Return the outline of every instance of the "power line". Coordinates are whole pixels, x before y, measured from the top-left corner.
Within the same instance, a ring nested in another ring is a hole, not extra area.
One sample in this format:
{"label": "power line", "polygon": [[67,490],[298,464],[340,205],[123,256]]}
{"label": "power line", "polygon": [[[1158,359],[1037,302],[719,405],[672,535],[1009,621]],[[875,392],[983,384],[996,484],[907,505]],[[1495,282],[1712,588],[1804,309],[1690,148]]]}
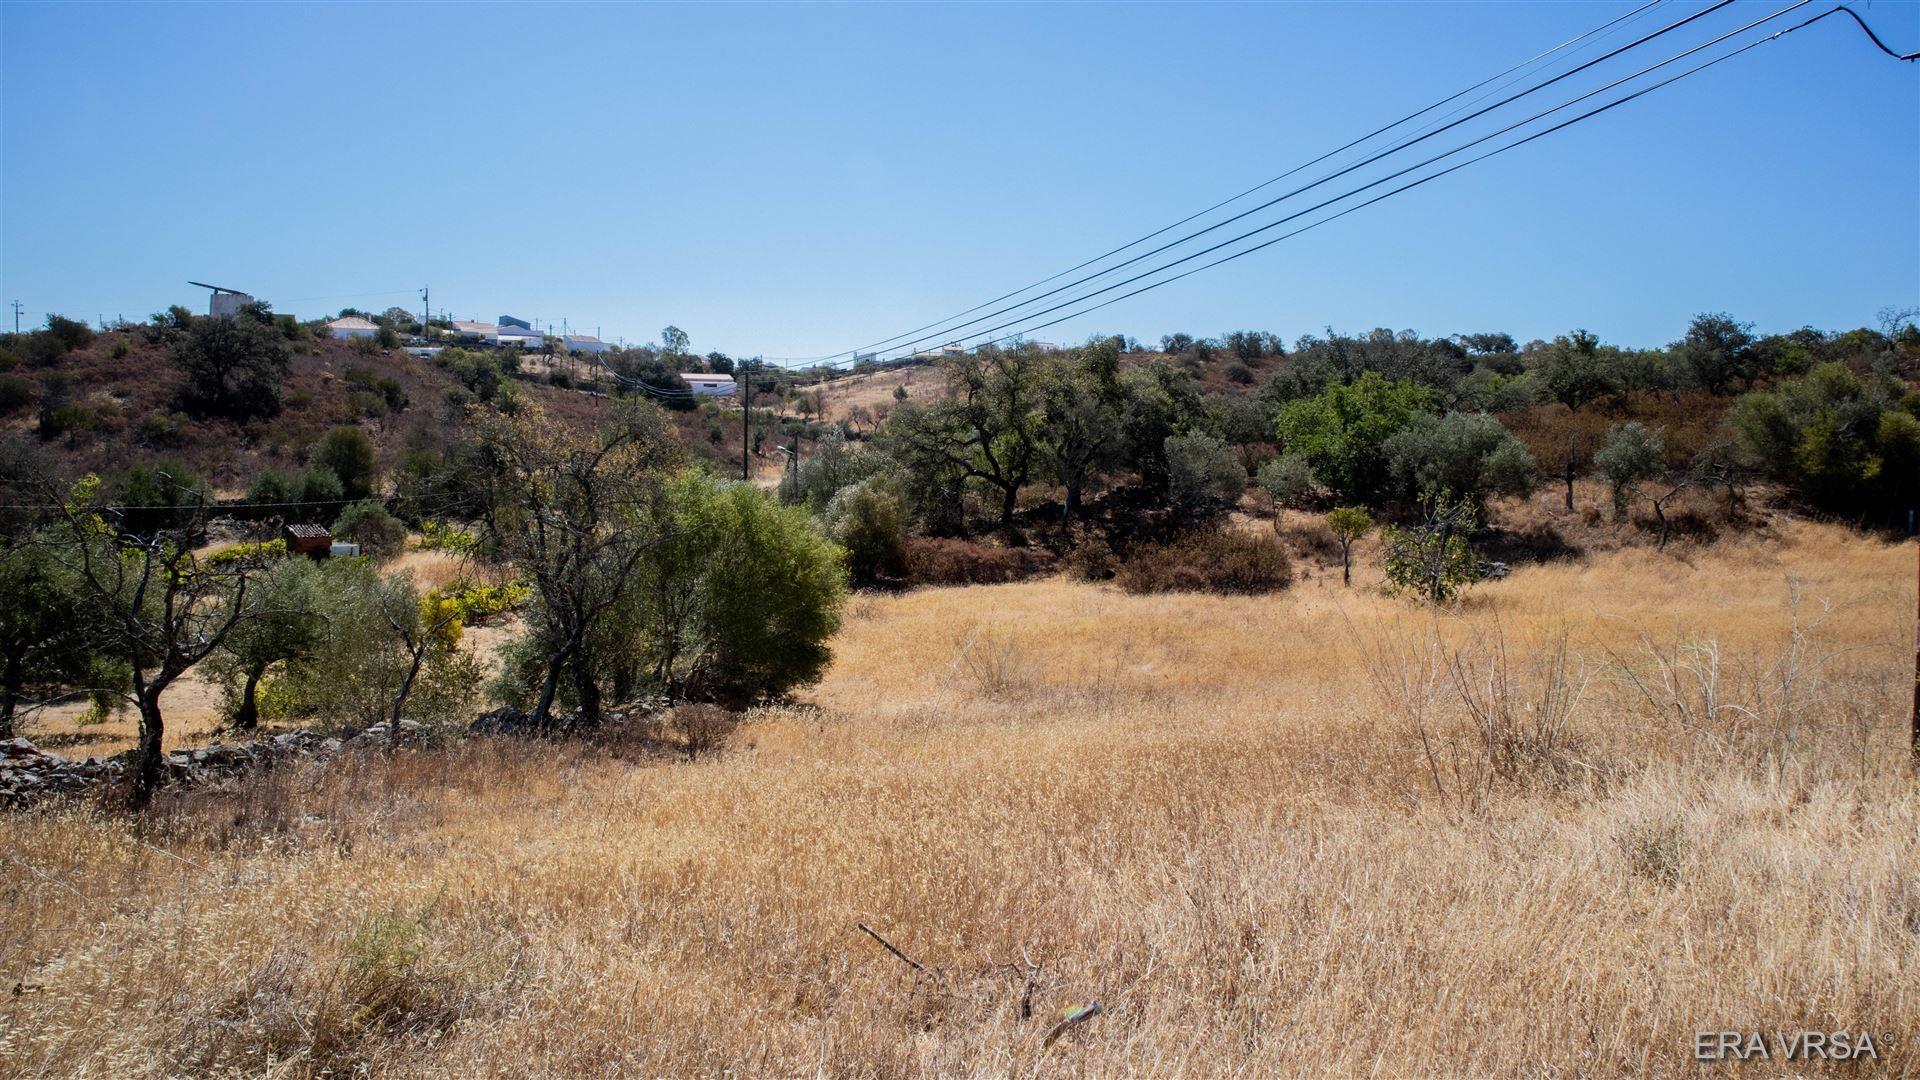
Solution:
{"label": "power line", "polygon": [[956,331],[1022,308],[1150,258],[1247,217],[1432,138],[1522,98],[1547,88],[1666,34],[1670,33],[1732,4],[1735,0],[1719,0],[1709,6],[1597,57],[1430,131],[1405,140],[1258,205],[1106,268],[1016,303],[889,348],[889,352],[952,336]]}
{"label": "power line", "polygon": [[[1839,5],[1798,24],[1778,31],[1659,82],[1643,88],[1568,120],[1406,184],[1302,227],[1243,250],[1052,320],[1025,328],[983,344],[991,345],[1015,339],[1025,334],[1047,328],[1255,252],[1406,191],[1556,132],[1671,84],[1715,65],[1837,14],[1845,14],[1859,21],[1859,16],[1844,5]],[[1801,1],[1759,22],[1764,22],[1802,6],[1810,0]],[[1906,60],[1917,58],[1895,54],[1881,46],[1883,50],[1897,59]],[[1159,271],[1151,271],[1130,280],[1138,280]],[[1099,293],[1091,293],[1079,299],[1083,300]],[[1077,300],[1058,306],[1071,306]],[[1249,232],[1236,240],[1253,235]]]}
{"label": "power line", "polygon": [[[1651,0],[1628,12],[1461,90],[1419,109],[1304,163],[1200,211],[1048,277],[929,324],[854,349],[815,358],[804,358],[806,362],[820,363],[884,347],[886,351],[906,347],[892,343],[910,335],[919,334],[1090,266],[1195,220],[1364,143],[1382,134],[1441,107],[1580,42],[1611,30],[1639,17],[1662,1]],[[1724,0],[1712,6],[1541,84],[1444,127],[1428,132],[1385,152],[1390,153],[1476,117],[1526,94],[1543,88],[1701,17],[1728,5],[1733,0]],[[1095,274],[1010,307],[914,340],[908,345],[920,343],[1046,297],[1101,275]],[[1203,233],[1243,218],[1280,200],[1274,200],[1223,221],[1211,227],[1101,272],[1106,273],[1158,253]],[[1316,181],[1316,186],[1379,159],[1377,155]],[[1296,191],[1280,199],[1300,193]]]}
{"label": "power line", "polygon": [[1580,42],[1632,21],[1659,4],[1663,0],[1650,0],[1635,9],[1518,63],[1496,74],[1397,119],[1343,145],[1197,212],[1050,276],[931,323],[851,350],[812,358],[783,358],[814,364],[882,347],[909,335],[917,334],[1076,272],[1200,218],[1361,144]]}
{"label": "power line", "polygon": [[1521,120],[1272,222],[1096,290],[991,327],[962,336],[961,341],[988,335],[1027,320],[1039,317],[1138,281],[1285,224],[1509,132],[1624,84],[1685,57],[1711,47],[1808,4],[1814,0],[1799,0],[1788,6],[1705,43],[1689,49]]}

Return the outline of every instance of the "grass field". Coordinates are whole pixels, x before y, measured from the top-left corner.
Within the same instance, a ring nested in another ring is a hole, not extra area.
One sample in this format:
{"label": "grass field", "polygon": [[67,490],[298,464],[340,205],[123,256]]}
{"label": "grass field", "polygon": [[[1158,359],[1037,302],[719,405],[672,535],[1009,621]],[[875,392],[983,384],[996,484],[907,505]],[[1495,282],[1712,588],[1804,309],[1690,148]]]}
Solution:
{"label": "grass field", "polygon": [[[710,1074],[1686,1074],[1696,1029],[1865,1031],[1881,1042],[1868,1072],[1920,1072],[1920,798],[1904,750],[1913,609],[1913,551],[1824,526],[1787,523],[1776,534],[1661,555],[1637,548],[1517,572],[1440,617],[1320,572],[1278,598],[1136,597],[1066,579],[855,598],[828,677],[797,707],[754,714],[725,752],[686,764],[634,742],[539,744],[494,740],[276,772],[238,791],[164,797],[149,827],[73,807],[0,820],[0,1073]],[[1098,1001],[1103,1012],[1044,1044],[1063,1009]],[[917,971],[857,929],[864,922],[924,968]]]}

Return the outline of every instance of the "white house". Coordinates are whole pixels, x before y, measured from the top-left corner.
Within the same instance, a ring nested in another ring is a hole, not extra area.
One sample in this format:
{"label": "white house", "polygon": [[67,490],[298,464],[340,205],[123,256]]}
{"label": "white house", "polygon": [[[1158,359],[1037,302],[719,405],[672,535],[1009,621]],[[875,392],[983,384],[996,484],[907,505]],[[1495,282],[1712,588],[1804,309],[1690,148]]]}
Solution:
{"label": "white house", "polygon": [[371,338],[377,334],[378,326],[369,320],[355,316],[348,316],[329,321],[326,325],[333,337],[338,339]]}
{"label": "white house", "polygon": [[564,336],[563,340],[566,351],[573,353],[601,354],[612,348],[609,344],[591,335],[569,334]]}
{"label": "white house", "polygon": [[700,395],[715,396],[732,396],[736,391],[736,383],[732,375],[703,373],[683,373],[682,378],[689,386],[693,393]]}
{"label": "white house", "polygon": [[500,328],[495,324],[475,322],[453,321],[451,331],[453,335],[464,340],[480,341],[488,343],[496,343]]}

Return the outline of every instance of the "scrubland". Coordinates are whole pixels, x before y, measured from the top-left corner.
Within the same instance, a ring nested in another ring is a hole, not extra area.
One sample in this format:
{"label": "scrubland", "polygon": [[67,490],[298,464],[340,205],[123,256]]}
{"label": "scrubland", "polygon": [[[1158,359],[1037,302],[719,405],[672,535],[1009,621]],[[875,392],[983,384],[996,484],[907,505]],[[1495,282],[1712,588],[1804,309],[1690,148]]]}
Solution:
{"label": "scrubland", "polygon": [[[1829,526],[1788,522],[1776,534],[1526,567],[1441,614],[1377,594],[1370,570],[1348,591],[1324,568],[1276,597],[1128,596],[1064,579],[856,597],[827,678],[796,706],[751,713],[725,750],[688,762],[633,732],[590,742],[475,741],[277,770],[235,790],[165,794],[146,824],[82,805],[0,818],[0,1070],[10,1074],[990,1074],[1687,1074],[1695,1030],[1849,1030],[1881,1040],[1868,1072],[1920,1072],[1920,797],[1905,750],[1914,552]],[[1045,1043],[1064,1009],[1093,1002],[1102,1012]],[[857,929],[864,922],[922,967],[909,966]]]}

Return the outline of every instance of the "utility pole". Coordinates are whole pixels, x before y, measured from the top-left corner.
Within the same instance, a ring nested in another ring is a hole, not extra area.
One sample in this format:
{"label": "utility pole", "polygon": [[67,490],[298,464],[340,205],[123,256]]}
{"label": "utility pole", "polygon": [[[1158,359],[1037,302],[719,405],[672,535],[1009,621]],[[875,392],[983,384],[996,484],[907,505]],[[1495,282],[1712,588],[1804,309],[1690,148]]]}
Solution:
{"label": "utility pole", "polygon": [[750,365],[752,361],[742,360],[738,366],[742,375],[742,454],[743,460],[742,477],[743,481],[750,481],[750,426],[751,422],[750,405],[752,382]]}
{"label": "utility pole", "polygon": [[20,333],[20,317],[22,309],[22,303],[17,300],[11,302],[14,319],[14,334]]}
{"label": "utility pole", "polygon": [[422,334],[424,340],[431,341],[430,316],[430,294],[429,287],[422,287],[421,291],[423,300]]}

